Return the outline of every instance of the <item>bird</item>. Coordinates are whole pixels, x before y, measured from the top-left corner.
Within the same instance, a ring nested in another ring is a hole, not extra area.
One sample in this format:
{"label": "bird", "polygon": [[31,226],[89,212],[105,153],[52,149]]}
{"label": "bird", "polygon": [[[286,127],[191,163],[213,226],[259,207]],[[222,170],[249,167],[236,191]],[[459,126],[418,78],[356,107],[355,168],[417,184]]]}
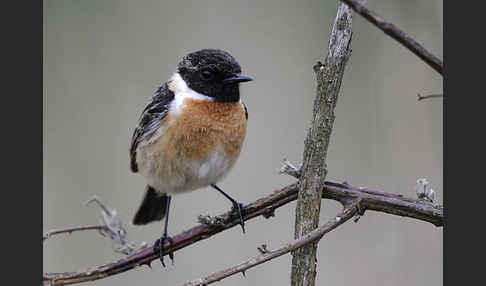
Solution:
{"label": "bird", "polygon": [[[132,136],[130,147],[130,168],[132,172],[141,174],[147,183],[144,197],[132,221],[133,225],[144,225],[165,218],[162,236],[154,242],[153,251],[159,255],[161,263],[165,267],[164,259],[164,242],[174,243],[167,231],[171,199],[173,195],[201,189],[210,186],[226,197],[232,204],[231,213],[237,215],[244,234],[245,228],[242,211],[243,205],[225,192],[217,185],[233,167],[240,154],[246,134],[248,111],[240,96],[239,84],[254,80],[250,77],[241,74],[241,66],[231,54],[220,49],[203,49],[186,54],[178,64],[176,70],[171,77],[156,90],[154,95],[149,99],[141,114]],[[169,252],[169,258],[173,261],[173,253]]]}

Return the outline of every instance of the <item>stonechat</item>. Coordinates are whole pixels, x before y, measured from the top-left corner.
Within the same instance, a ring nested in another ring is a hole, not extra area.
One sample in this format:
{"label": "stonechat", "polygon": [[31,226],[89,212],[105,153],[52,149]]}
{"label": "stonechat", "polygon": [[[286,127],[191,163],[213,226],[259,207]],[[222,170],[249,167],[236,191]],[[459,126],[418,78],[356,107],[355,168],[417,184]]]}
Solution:
{"label": "stonechat", "polygon": [[[163,267],[163,245],[166,240],[172,243],[172,239],[168,236],[167,231],[171,195],[195,190],[210,186],[225,196],[233,204],[232,211],[238,214],[240,223],[244,233],[244,223],[241,211],[242,205],[232,198],[216,185],[231,169],[239,156],[246,133],[248,115],[246,107],[240,98],[239,83],[251,81],[250,77],[241,75],[241,68],[236,59],[227,52],[216,49],[204,49],[185,55],[179,63],[176,71],[171,78],[155,91],[155,95],[147,102],[132,136],[130,151],[130,166],[132,171],[141,173],[147,181],[145,196],[133,220],[133,224],[142,225],[165,218],[165,223],[162,237],[155,242],[153,251],[158,251]],[[169,252],[169,256],[173,261],[173,254]]]}

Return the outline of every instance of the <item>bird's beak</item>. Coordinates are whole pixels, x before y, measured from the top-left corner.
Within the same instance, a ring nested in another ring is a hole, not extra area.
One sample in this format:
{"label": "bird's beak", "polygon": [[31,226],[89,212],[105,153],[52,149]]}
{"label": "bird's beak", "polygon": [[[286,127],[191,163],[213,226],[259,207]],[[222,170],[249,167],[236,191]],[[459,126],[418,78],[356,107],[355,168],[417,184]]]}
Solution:
{"label": "bird's beak", "polygon": [[235,76],[228,78],[224,79],[223,82],[224,83],[226,84],[231,83],[235,83],[248,82],[253,80],[253,79],[247,76],[243,75],[235,75]]}

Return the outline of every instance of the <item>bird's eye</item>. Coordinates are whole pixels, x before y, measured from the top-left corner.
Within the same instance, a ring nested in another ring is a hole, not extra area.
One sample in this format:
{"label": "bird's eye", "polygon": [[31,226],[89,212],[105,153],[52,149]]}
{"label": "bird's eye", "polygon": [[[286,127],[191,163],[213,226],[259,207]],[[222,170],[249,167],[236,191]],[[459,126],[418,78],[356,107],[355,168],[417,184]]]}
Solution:
{"label": "bird's eye", "polygon": [[213,77],[213,73],[210,71],[209,71],[205,70],[207,71],[202,71],[200,74],[200,76],[202,80],[207,80],[205,81],[212,79]]}

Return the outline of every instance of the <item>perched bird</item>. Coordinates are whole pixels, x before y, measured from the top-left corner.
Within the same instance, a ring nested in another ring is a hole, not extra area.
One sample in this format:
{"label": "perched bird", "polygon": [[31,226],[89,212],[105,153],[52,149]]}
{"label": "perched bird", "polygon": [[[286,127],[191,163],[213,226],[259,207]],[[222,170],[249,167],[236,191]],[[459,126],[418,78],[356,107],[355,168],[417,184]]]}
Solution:
{"label": "perched bird", "polygon": [[[232,202],[232,211],[238,214],[240,223],[244,232],[244,223],[241,211],[242,205],[228,195],[216,185],[231,169],[239,156],[246,133],[248,112],[240,97],[239,84],[253,80],[241,74],[241,68],[236,59],[227,52],[216,49],[204,49],[186,55],[182,59],[172,77],[158,89],[143,110],[132,137],[130,151],[130,166],[132,171],[141,173],[147,181],[146,193],[132,223],[136,225],[142,225],[165,218],[165,224],[162,237],[155,242],[154,251],[159,252],[161,262],[165,267],[163,247],[165,241],[173,243],[167,231],[171,195],[211,186]],[[173,254],[169,252],[169,256],[173,261]]]}

